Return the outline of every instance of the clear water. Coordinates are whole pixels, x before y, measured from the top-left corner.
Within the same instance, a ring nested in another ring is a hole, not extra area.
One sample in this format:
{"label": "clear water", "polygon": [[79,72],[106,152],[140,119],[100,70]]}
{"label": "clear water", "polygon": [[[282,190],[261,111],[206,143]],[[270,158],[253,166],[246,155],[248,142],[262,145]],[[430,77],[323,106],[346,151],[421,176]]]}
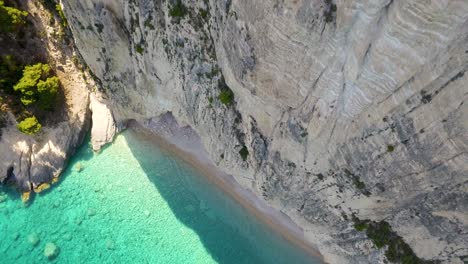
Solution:
{"label": "clear water", "polygon": [[[79,149],[58,185],[51,190],[41,194],[26,208],[16,193],[4,189],[0,191],[0,255],[0,264],[17,263],[185,263],[320,263],[284,240],[258,221],[251,215],[182,161],[168,153],[135,132],[128,131],[117,137],[114,143],[98,154],[92,153],[88,143]],[[44,249],[47,242],[52,242],[60,248],[60,254],[53,260],[48,260],[44,255]],[[34,236],[40,240],[34,247]],[[77,172],[78,163],[83,169]]]}

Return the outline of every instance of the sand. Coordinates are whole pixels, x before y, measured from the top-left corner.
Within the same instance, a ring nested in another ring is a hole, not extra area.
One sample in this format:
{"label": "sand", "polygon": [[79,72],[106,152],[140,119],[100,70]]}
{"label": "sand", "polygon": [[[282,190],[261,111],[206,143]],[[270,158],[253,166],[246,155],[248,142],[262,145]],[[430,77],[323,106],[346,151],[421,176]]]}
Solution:
{"label": "sand", "polygon": [[297,225],[286,215],[268,206],[265,202],[261,200],[251,191],[240,186],[232,176],[227,174],[222,171],[210,160],[199,139],[195,132],[187,127],[178,128],[174,127],[174,123],[158,120],[158,122],[148,122],[143,126],[136,122],[130,122],[127,128],[137,131],[149,139],[157,144],[163,149],[179,157],[183,160],[188,163],[202,175],[232,198],[275,232],[310,255],[323,261],[323,257],[315,246],[305,238],[303,230]]}

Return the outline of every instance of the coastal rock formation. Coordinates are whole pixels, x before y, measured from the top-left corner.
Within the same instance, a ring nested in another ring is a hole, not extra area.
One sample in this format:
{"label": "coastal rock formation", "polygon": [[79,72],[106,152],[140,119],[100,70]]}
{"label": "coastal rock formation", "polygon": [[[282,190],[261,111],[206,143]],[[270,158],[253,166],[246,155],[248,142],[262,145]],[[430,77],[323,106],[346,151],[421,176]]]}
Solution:
{"label": "coastal rock formation", "polygon": [[231,0],[181,1],[139,0],[83,0],[62,2],[78,48],[109,100],[108,106],[119,126],[132,118],[140,122],[171,112],[180,124],[191,126],[199,135],[211,159],[243,185],[263,197],[271,205],[287,214],[303,228],[307,237],[316,244],[329,263],[384,263],[386,248],[375,248],[364,232],[356,231],[352,219],[384,221],[408,244],[420,259],[461,263],[468,254],[468,196],[467,192],[468,156],[468,106],[465,102],[468,95],[468,2],[464,0],[407,0],[343,0],[253,1]]}
{"label": "coastal rock formation", "polygon": [[93,150],[98,151],[104,144],[111,142],[115,135],[117,130],[113,116],[111,111],[104,102],[105,102],[103,98],[98,99],[96,94],[91,94],[90,101],[90,108],[92,112],[92,116],[93,124],[91,131],[91,137]]}
{"label": "coastal rock formation", "polygon": [[[45,120],[40,132],[33,136],[20,132],[17,127],[18,123],[11,111],[2,109],[1,114],[6,113],[4,125],[0,130],[0,183],[13,185],[21,192],[25,193],[24,199],[28,200],[30,191],[38,192],[48,187],[50,183],[59,176],[66,164],[67,159],[82,142],[90,123],[89,98],[89,87],[93,86],[93,81],[85,78],[85,73],[80,71],[73,61],[74,51],[72,46],[65,45],[62,38],[58,40],[54,32],[56,24],[51,24],[48,16],[44,9],[31,1],[25,3],[21,8],[29,12],[31,25],[37,31],[41,30],[43,35],[39,41],[32,39],[29,44],[29,49],[22,48],[21,52],[27,54],[32,52],[32,56],[45,57],[54,72],[59,78],[63,95],[60,104]],[[15,47],[8,47],[11,51]],[[2,53],[10,51],[5,49]]]}

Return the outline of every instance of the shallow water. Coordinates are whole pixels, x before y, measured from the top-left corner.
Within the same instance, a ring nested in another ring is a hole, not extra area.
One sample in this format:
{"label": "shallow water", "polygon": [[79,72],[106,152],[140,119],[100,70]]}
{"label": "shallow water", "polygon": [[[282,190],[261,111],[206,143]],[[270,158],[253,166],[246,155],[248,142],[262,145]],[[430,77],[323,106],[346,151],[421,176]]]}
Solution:
{"label": "shallow water", "polygon": [[[61,181],[50,191],[38,195],[28,207],[24,206],[15,192],[0,190],[0,263],[45,263],[50,261],[44,256],[45,243],[54,242],[60,249],[60,254],[50,262],[57,263],[254,263],[320,263],[278,236],[196,172],[188,165],[133,131],[127,131],[117,137],[114,143],[98,154],[92,153],[88,143],[81,147],[62,176]],[[33,241],[36,236],[39,240],[35,246]]]}

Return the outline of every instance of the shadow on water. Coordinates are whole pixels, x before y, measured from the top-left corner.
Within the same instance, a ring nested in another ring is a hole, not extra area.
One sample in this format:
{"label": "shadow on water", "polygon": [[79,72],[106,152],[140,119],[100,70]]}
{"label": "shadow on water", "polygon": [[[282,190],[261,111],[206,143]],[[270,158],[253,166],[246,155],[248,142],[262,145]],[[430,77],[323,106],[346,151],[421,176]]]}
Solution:
{"label": "shadow on water", "polygon": [[213,259],[219,263],[235,264],[244,263],[320,263],[302,251],[283,241],[271,231],[263,231],[264,227],[250,216],[239,206],[223,194],[182,161],[176,158],[145,136],[141,135],[137,132],[131,130],[124,133],[125,138],[132,153],[148,177],[158,190],[180,222],[196,232],[200,240]]}

